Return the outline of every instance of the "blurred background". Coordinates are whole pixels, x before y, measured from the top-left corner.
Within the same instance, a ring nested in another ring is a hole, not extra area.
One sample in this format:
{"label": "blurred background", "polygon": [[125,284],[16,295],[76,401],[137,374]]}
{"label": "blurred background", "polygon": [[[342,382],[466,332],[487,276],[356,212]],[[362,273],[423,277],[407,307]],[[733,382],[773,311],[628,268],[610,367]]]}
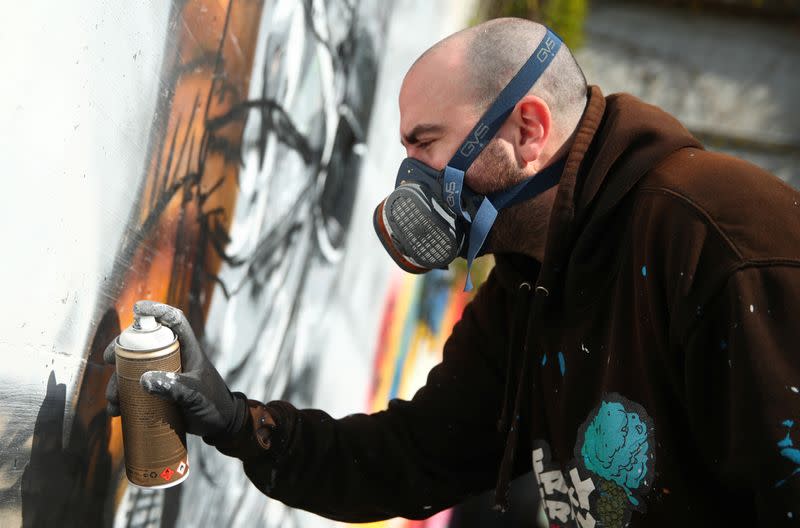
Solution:
{"label": "blurred background", "polygon": [[[607,93],[628,91],[675,114],[708,148],[728,152],[764,167],[796,187],[800,185],[800,21],[799,0],[590,1],[586,0],[186,0],[139,2],[25,2],[6,10],[0,92],[0,219],[7,255],[1,264],[6,286],[0,325],[0,526],[335,526],[332,522],[269,500],[249,484],[238,462],[221,456],[195,437],[189,441],[192,475],[184,484],[167,490],[143,491],[126,485],[119,420],[105,415],[104,387],[111,372],[102,362],[102,349],[132,321],[132,302],[146,297],[183,308],[229,386],[259,400],[286,399],[301,407],[321,407],[335,416],[383,409],[392,397],[410,398],[440,358],[442,345],[470,296],[462,292],[464,266],[414,277],[397,270],[372,232],[371,215],[376,203],[390,192],[401,158],[397,97],[403,76],[416,57],[436,41],[461,28],[498,16],[523,16],[548,23],[571,46],[590,81]],[[511,511],[503,516],[492,511],[485,495],[420,523],[396,519],[375,525],[397,527],[537,526],[537,493],[529,475],[513,483]],[[483,258],[476,275],[484,277],[493,263]]]}

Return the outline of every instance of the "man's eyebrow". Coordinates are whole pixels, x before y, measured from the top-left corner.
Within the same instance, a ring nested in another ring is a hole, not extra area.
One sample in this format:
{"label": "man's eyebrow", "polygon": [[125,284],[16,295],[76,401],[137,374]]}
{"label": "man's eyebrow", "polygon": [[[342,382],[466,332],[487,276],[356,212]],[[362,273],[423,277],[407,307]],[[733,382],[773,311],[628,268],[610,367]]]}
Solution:
{"label": "man's eyebrow", "polygon": [[411,145],[415,144],[419,141],[418,136],[427,133],[439,133],[444,130],[444,126],[437,124],[421,124],[416,126],[408,133],[402,136],[402,141],[400,142],[407,145]]}

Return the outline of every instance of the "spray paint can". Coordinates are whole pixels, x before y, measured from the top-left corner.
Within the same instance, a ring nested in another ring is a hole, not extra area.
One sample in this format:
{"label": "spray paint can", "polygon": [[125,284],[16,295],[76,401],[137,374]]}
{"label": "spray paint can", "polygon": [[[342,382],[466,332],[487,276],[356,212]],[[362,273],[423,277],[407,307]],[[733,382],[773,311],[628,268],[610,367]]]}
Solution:
{"label": "spray paint can", "polygon": [[141,386],[139,380],[144,372],[154,370],[178,373],[181,369],[179,341],[171,329],[158,323],[153,316],[137,316],[133,324],[117,338],[115,347],[120,407],[127,479],[135,486],[150,489],[166,488],[179,484],[188,477],[189,471],[185,430],[182,418],[174,404],[148,394]]}

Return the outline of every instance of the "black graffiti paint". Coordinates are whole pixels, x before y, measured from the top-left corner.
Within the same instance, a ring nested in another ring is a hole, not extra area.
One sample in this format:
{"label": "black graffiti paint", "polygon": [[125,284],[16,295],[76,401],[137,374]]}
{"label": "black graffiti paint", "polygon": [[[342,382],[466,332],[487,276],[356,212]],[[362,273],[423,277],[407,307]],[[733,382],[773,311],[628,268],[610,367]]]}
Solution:
{"label": "black graffiti paint", "polygon": [[[260,314],[254,314],[258,336],[278,318],[288,314],[288,322],[278,341],[277,350],[271,365],[253,363],[262,344],[257,339],[250,345],[239,364],[228,369],[227,380],[232,387],[244,379],[248,369],[262,369],[264,388],[284,387],[278,396],[298,402],[310,401],[317,372],[312,362],[300,366],[292,359],[298,335],[297,320],[303,311],[308,287],[316,288],[324,304],[333,284],[316,284],[308,279],[317,269],[334,266],[344,248],[356,193],[361,162],[360,145],[364,144],[374,98],[379,45],[375,40],[385,20],[359,18],[359,3],[329,2],[328,17],[342,17],[336,20],[321,18],[307,1],[303,5],[310,48],[321,43],[330,53],[334,68],[336,127],[332,137],[326,137],[326,120],[332,117],[320,112],[315,118],[315,125],[303,133],[288,109],[283,106],[279,94],[282,68],[274,66],[286,61],[287,28],[272,27],[258,38],[270,38],[270,46],[262,64],[254,64],[253,70],[260,69],[264,80],[258,97],[241,101],[224,113],[212,116],[208,112],[212,98],[221,98],[238,87],[227,82],[225,58],[222,47],[228,27],[227,18],[216,56],[206,58],[214,64],[215,80],[208,92],[196,98],[207,98],[205,115],[193,110],[186,118],[185,134],[181,135],[177,126],[172,136],[158,142],[157,160],[165,154],[167,160],[150,191],[136,209],[148,211],[144,221],[138,223],[122,248],[116,277],[124,276],[124,266],[139,249],[142,242],[152,235],[170,203],[179,195],[184,209],[174,243],[176,253],[170,279],[171,288],[166,301],[188,298],[187,316],[201,338],[204,333],[203,292],[209,282],[216,283],[227,299],[242,295],[259,296],[274,286],[276,274],[284,273],[288,267],[298,271],[297,279],[283,286],[290,304],[267,303]],[[273,212],[277,218],[260,236],[253,251],[245,256],[228,254],[229,235],[224,220],[229,212],[206,207],[207,202],[226,182],[227,177],[210,174],[206,163],[211,155],[222,155],[228,164],[244,164],[249,152],[257,152],[258,170],[266,171],[265,160],[271,153],[279,162],[270,168],[285,167],[292,156],[303,162],[289,174],[271,173],[264,193],[288,176],[302,183],[287,208]],[[125,517],[130,526],[138,511],[162,516],[162,526],[171,526],[176,518],[163,512],[178,511],[181,499],[179,495],[166,494],[160,502],[148,493],[129,493],[130,505]],[[213,251],[229,269],[244,270],[244,281],[229,284],[205,266],[207,251]],[[222,133],[228,127],[251,122],[257,123],[257,132],[234,142]],[[197,476],[216,486],[216,477],[202,457],[193,461]],[[182,237],[192,227],[199,237],[188,254]],[[324,39],[317,26],[321,24],[344,29]],[[185,287],[186,263],[193,263],[188,292],[175,289]],[[203,137],[197,142],[189,132],[201,120]],[[282,526],[297,525],[293,515],[288,512],[281,521]],[[213,343],[204,343],[211,360],[219,355]],[[331,155],[324,157],[325,145],[332,142]]]}

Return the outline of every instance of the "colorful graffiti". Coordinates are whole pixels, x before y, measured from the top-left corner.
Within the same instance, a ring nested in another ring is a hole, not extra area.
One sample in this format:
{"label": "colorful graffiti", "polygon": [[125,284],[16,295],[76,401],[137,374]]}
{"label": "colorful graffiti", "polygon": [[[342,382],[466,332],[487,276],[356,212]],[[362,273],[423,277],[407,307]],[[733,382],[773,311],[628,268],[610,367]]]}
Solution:
{"label": "colorful graffiti", "polygon": [[369,410],[376,411],[384,409],[388,401],[395,398],[410,399],[416,390],[424,384],[429,370],[441,361],[442,348],[454,325],[460,318],[464,307],[472,296],[458,286],[464,279],[464,274],[453,271],[435,270],[420,277],[406,274],[398,275],[391,286],[384,314],[374,368],[376,374],[370,394]]}
{"label": "colorful graffiti", "polygon": [[[424,385],[429,370],[441,361],[444,344],[473,294],[464,292],[463,287],[466,275],[464,270],[454,266],[449,270],[435,270],[422,276],[403,274],[396,275],[390,287],[384,311],[374,363],[374,375],[367,408],[371,411],[384,410],[388,401],[395,398],[410,399],[418,389]],[[451,511],[443,511],[424,521],[396,519],[368,525],[378,528],[441,528],[450,525]],[[491,264],[481,261],[473,274],[477,286],[483,281]]]}

